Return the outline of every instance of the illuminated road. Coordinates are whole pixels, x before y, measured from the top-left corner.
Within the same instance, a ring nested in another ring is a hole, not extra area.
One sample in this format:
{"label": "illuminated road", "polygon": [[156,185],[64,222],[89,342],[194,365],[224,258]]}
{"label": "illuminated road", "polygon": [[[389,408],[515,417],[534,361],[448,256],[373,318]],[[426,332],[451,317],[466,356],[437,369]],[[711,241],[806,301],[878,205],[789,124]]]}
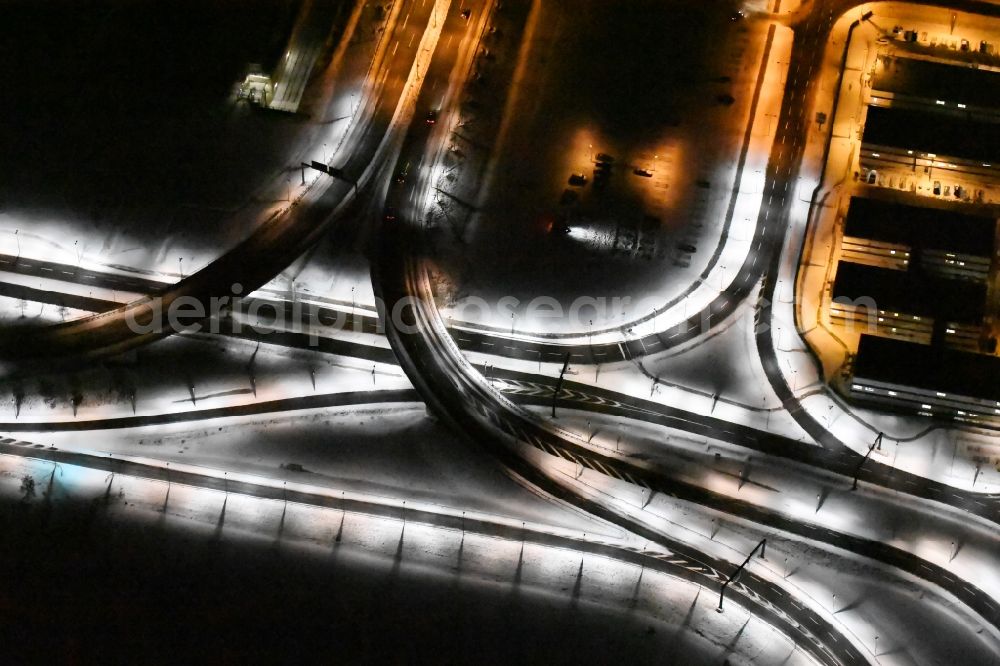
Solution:
{"label": "illuminated road", "polygon": [[[334,165],[343,169],[346,180],[322,179],[284,214],[265,222],[246,239],[200,271],[159,292],[157,301],[142,299],[114,310],[73,321],[37,329],[19,328],[5,330],[0,340],[0,357],[6,362],[6,372],[15,372],[58,362],[69,364],[122,351],[168,335],[173,332],[162,320],[171,303],[182,297],[194,298],[208,312],[213,298],[232,297],[232,285],[239,283],[244,294],[256,289],[272,278],[321,237],[333,218],[351,199],[355,181],[364,174],[383,143],[417,57],[417,46],[431,17],[433,3],[414,0],[401,0],[400,17],[384,45],[379,67],[374,68],[368,83],[376,88],[376,100],[369,114],[355,124],[355,130],[342,146],[342,153],[349,155],[347,161]],[[137,333],[133,321],[143,324],[164,323]]]}
{"label": "illuminated road", "polygon": [[[421,195],[427,184],[419,177],[391,186],[388,200],[401,219],[384,222],[381,254],[373,269],[373,279],[390,312],[401,303],[402,322],[417,329],[407,333],[389,316],[388,339],[417,390],[309,396],[214,410],[55,425],[8,424],[10,430],[80,429],[139,426],[206,418],[383,401],[412,401],[419,395],[470,438],[484,445],[510,468],[554,496],[669,548],[674,559],[648,565],[715,587],[733,567],[682,544],[614,506],[587,499],[534,465],[518,446],[522,444],[609,477],[692,502],[809,539],[830,544],[905,570],[946,589],[997,627],[1000,611],[991,597],[945,570],[898,548],[807,523],[616,458],[596,454],[552,426],[535,419],[508,400],[548,404],[552,378],[499,370],[496,377],[511,380],[506,398],[489,388],[462,356],[459,348],[533,361],[560,361],[568,352],[573,363],[607,363],[640,357],[688,342],[725,320],[764,278],[760,317],[769,322],[779,264],[804,146],[815,76],[836,7],[849,3],[817,2],[796,29],[789,77],[765,181],[765,197],[747,258],[734,280],[707,309],[668,331],[608,344],[567,345],[518,341],[501,334],[444,328],[427,287],[418,236],[404,220],[419,220]],[[181,295],[207,302],[211,296],[228,295],[231,283],[240,281],[246,293],[265,283],[318,238],[353,187],[335,180],[307,196],[290,214],[273,222],[199,273],[169,287],[140,277],[116,276],[54,263],[0,257],[3,270],[141,293],[163,291],[164,308]],[[739,425],[596,388],[566,382],[558,404],[647,421],[700,434],[847,475],[852,472],[859,457],[804,411],[779,371],[768,326],[755,337],[764,368],[783,405],[824,450]],[[148,300],[122,308],[102,300],[6,286],[6,295],[30,295],[36,300],[63,298],[63,305],[106,311],[102,314],[39,331],[10,333],[5,347],[20,356],[77,359],[120,351],[169,333],[136,336],[126,325],[126,317],[149,311]],[[794,604],[780,587],[750,574],[734,591],[744,603],[781,631],[798,638],[823,663],[861,663],[865,659],[826,620]],[[470,24],[459,18],[456,4],[443,20],[442,41],[427,72],[412,131],[406,136],[397,165],[427,161],[432,128],[421,121],[428,111],[439,106]],[[366,169],[386,133],[416,53],[391,59],[378,79],[386,82],[370,121],[350,143],[351,157],[343,167],[354,178]],[[863,470],[862,480],[948,504],[1000,523],[997,498],[956,490],[870,461]],[[25,448],[5,440],[0,451],[92,466],[106,464],[74,453]],[[389,359],[389,351],[323,338],[316,350]],[[406,17],[390,46],[419,35],[431,15],[403,8]],[[274,499],[283,491],[245,483],[226,485],[225,490]],[[161,468],[123,462],[113,471],[163,480]],[[257,338],[270,343],[302,346],[299,334],[278,332]],[[175,482],[220,489],[218,478],[174,477]],[[376,332],[375,318],[361,315],[362,331]],[[336,319],[335,310],[318,308],[321,323]],[[328,506],[314,497],[297,494],[292,501]],[[644,560],[648,554],[626,552],[608,556]],[[775,29],[770,28],[761,65],[762,72]],[[573,543],[571,547],[588,552],[603,545]],[[410,516],[437,524],[438,517]],[[510,537],[542,539],[522,532]]]}
{"label": "illuminated road", "polygon": [[[785,395],[783,402],[809,434],[824,444],[822,448],[761,430],[594,386],[565,381],[556,404],[654,423],[708,437],[843,475],[848,485],[861,457],[834,437],[799,406],[777,367],[772,347],[764,346],[771,353],[762,355],[766,368],[775,368],[768,374],[778,395]],[[1000,496],[960,489],[869,459],[862,468],[860,479],[865,482],[946,505],[1000,524]],[[396,360],[391,350],[323,335],[312,341],[307,334],[268,327],[266,316],[256,332],[246,325],[236,334],[228,317],[220,325],[220,332],[258,342],[365,359],[373,362],[395,364]],[[312,321],[330,327],[334,335],[340,329],[381,335],[382,329],[377,317],[357,312],[351,313],[312,304],[300,304],[299,313],[294,312],[291,302],[263,298],[243,300],[241,309],[244,313],[267,302],[260,310],[268,313],[271,307],[280,309],[289,323],[297,316],[305,323]],[[511,381],[510,399],[527,404],[549,404],[557,380],[545,375],[493,368],[492,376]],[[0,283],[0,293],[18,298],[99,311],[114,307],[114,302]],[[158,283],[140,278],[88,271],[73,276],[91,286],[151,292]],[[36,261],[5,264],[13,259],[0,255],[0,267],[42,277],[70,272],[71,266]],[[452,331],[452,336],[463,351],[480,351],[463,342],[463,332]],[[23,423],[10,423],[0,429],[15,431],[34,427]],[[297,408],[290,404],[279,409],[277,404],[263,412]],[[53,430],[73,426],[52,425]],[[204,418],[193,413],[191,419]]]}
{"label": "illuminated road", "polygon": [[[444,328],[428,289],[422,263],[413,257],[420,246],[420,234],[403,220],[420,218],[420,205],[414,205],[413,184],[397,183],[389,190],[387,206],[399,212],[382,226],[380,255],[373,265],[373,282],[389,316],[385,316],[387,337],[408,376],[433,410],[448,419],[458,430],[490,450],[512,470],[546,492],[679,553],[690,549],[619,510],[589,499],[535,467],[505,441],[509,435],[550,455],[560,455],[587,467],[656,490],[676,494],[677,486],[659,477],[650,484],[645,472],[583,451],[523,415],[482,384],[481,377],[465,361]],[[807,628],[807,621],[835,636],[835,627],[803,611],[772,583],[750,578],[754,595],[774,600],[796,626],[791,635],[799,636],[807,650],[823,662],[856,663],[864,659],[844,640],[829,642]],[[431,137],[428,127],[416,124],[407,136],[398,162],[419,164]],[[705,554],[691,553],[691,558],[703,563]],[[776,625],[788,628],[787,622]]]}
{"label": "illuminated road", "polygon": [[[391,317],[386,317],[388,338],[408,376],[431,407],[449,419],[460,431],[487,447],[516,472],[553,494],[563,497],[616,524],[663,542],[665,537],[611,503],[597,503],[578,494],[571,485],[540,468],[523,449],[523,444],[603,475],[700,504],[811,539],[823,541],[907,571],[947,590],[996,626],[1000,626],[1000,611],[991,596],[940,567],[895,547],[796,520],[748,502],[723,496],[612,457],[601,455],[572,441],[559,427],[533,418],[489,388],[465,359],[444,328],[433,300],[420,250],[421,235],[404,220],[418,218],[421,210],[400,206],[403,188],[396,187],[389,192],[389,203],[403,213],[383,225],[381,258],[373,268],[373,279]],[[788,208],[804,146],[805,112],[810,102],[809,89],[816,63],[807,64],[803,76],[795,77],[807,53],[817,57],[824,45],[829,16],[824,16],[797,32],[790,73],[791,83],[786,89],[774,147],[768,166],[765,194],[753,246],[743,270],[758,278],[767,267],[768,294],[773,294],[779,251],[787,226]],[[427,133],[417,131],[408,136],[402,158],[416,160],[428,140]],[[812,48],[802,48],[802,41],[813,42]],[[815,7],[811,18],[824,13]],[[715,301],[728,310],[728,301]]]}

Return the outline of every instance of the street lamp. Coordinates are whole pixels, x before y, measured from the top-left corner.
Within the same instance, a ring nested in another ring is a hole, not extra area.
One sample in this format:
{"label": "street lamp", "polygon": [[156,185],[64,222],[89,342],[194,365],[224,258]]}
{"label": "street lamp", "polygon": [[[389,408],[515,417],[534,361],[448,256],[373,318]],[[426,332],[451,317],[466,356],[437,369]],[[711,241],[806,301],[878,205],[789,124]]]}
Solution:
{"label": "street lamp", "polygon": [[856,490],[859,474],[864,464],[867,460],[874,449],[877,448],[881,449],[881,444],[883,436],[883,432],[879,432],[874,442],[869,446],[868,450],[857,466],[855,471],[851,491]]}
{"label": "street lamp", "polygon": [[556,400],[562,385],[564,378],[570,359],[570,352],[567,352],[565,356],[563,365],[557,382],[554,388],[552,396],[551,412],[554,419],[556,416]]}
{"label": "street lamp", "polygon": [[721,614],[723,611],[723,604],[724,594],[729,584],[735,581],[740,575],[752,557],[759,549],[761,559],[765,559],[766,537],[756,545],[743,562],[732,575],[729,576],[722,586],[720,590],[719,604],[716,610]]}

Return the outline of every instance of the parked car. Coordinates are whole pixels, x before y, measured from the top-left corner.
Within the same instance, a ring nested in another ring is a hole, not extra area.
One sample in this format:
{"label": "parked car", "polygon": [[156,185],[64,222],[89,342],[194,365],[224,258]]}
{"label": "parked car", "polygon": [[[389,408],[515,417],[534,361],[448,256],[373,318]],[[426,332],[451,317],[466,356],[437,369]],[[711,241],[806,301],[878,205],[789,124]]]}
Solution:
{"label": "parked car", "polygon": [[933,186],[933,194],[938,197],[941,193],[941,185],[940,181],[934,181]]}
{"label": "parked car", "polygon": [[586,185],[587,181],[587,177],[583,174],[577,173],[573,173],[569,178],[569,184],[575,186],[582,186]]}

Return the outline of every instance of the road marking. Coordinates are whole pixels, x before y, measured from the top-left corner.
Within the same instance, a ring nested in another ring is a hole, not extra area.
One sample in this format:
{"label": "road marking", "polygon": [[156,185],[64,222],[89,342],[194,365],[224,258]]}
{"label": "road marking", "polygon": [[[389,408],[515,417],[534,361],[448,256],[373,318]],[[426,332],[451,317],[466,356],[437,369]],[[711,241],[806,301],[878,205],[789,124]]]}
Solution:
{"label": "road marking", "polygon": [[404,19],[404,21],[401,27],[403,29],[405,29],[410,14],[408,13]]}
{"label": "road marking", "polygon": [[41,270],[49,272],[53,272],[53,269],[51,268],[44,267],[40,267],[40,271]]}
{"label": "road marking", "polygon": [[397,51],[399,43],[397,39],[394,44],[394,48],[393,49],[392,54],[394,57]]}

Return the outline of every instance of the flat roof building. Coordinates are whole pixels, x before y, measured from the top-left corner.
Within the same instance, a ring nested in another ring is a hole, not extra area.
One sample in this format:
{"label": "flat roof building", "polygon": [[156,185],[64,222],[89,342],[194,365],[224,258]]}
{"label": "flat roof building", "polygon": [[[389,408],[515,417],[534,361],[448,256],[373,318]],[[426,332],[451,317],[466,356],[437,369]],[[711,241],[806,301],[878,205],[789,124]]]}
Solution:
{"label": "flat roof building", "polygon": [[975,421],[984,417],[1000,419],[1000,358],[943,348],[932,348],[915,343],[866,335],[862,335],[854,363],[851,396],[862,400],[913,409],[924,415],[941,416]]}
{"label": "flat roof building", "polygon": [[911,250],[935,249],[975,256],[987,257],[991,256],[996,234],[996,222],[993,218],[961,213],[947,209],[908,205],[902,203],[855,196],[851,198],[844,226],[844,235],[848,236],[904,245]]}
{"label": "flat roof building", "polygon": [[888,311],[929,318],[943,322],[954,322],[977,324],[982,321],[986,299],[986,285],[977,282],[942,279],[911,270],[907,271],[892,270],[843,261],[838,266],[832,293],[833,298],[858,302],[864,298],[871,298],[879,311]]}
{"label": "flat roof building", "polygon": [[1000,163],[1000,123],[985,122],[909,108],[869,106],[864,126],[863,141],[863,151],[871,151],[881,146],[913,151],[922,155],[930,155],[944,159],[949,157],[984,164]]}
{"label": "flat roof building", "polygon": [[[1000,110],[1000,73],[967,65],[942,63],[932,61],[883,55],[878,58],[872,83],[872,96],[878,96],[882,93],[890,93],[889,99],[923,101],[949,109],[967,109]],[[944,104],[937,104],[940,99]]]}

